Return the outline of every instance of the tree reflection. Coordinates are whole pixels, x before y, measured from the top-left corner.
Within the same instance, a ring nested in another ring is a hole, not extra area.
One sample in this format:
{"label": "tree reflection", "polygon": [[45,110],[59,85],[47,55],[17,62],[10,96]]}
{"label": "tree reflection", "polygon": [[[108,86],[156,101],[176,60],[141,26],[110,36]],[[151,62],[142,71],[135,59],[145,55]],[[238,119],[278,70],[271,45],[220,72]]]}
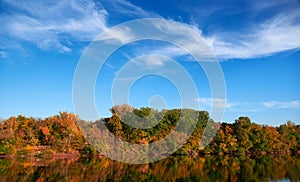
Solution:
{"label": "tree reflection", "polygon": [[269,155],[252,157],[246,156],[232,156],[226,155],[224,156],[188,157],[184,156],[175,156],[153,163],[137,165],[127,164],[111,160],[105,157],[93,158],[54,159],[42,159],[35,158],[27,159],[0,159],[0,181],[91,181],[180,181],[262,181],[281,180],[300,181],[300,160],[299,156],[292,156],[288,155],[280,156]]}

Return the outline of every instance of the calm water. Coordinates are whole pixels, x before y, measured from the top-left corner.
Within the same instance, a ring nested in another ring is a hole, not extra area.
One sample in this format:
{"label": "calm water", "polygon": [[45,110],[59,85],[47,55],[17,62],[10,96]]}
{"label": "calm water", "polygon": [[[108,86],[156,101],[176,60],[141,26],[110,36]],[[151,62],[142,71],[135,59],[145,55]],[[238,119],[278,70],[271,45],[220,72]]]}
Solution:
{"label": "calm water", "polygon": [[186,157],[173,157],[153,163],[141,165],[134,165],[117,162],[104,157],[100,158],[49,159],[0,159],[0,181],[62,181],[152,181],[300,181],[300,156],[267,156],[251,157],[241,156],[237,157],[227,156],[216,156],[196,157],[192,158]]}

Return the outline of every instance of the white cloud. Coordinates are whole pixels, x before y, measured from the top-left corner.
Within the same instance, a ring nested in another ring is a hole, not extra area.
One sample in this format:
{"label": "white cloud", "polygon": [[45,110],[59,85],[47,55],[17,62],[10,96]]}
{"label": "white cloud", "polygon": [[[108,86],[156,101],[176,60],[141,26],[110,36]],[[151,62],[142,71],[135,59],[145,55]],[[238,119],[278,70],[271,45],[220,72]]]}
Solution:
{"label": "white cloud", "polygon": [[0,51],[0,58],[6,58],[7,57],[7,53],[3,51]]}
{"label": "white cloud", "polygon": [[[4,23],[0,32],[1,38],[1,42],[8,41],[14,41],[18,44],[23,44],[19,41],[26,41],[35,44],[39,49],[48,50],[52,50],[62,52],[71,52],[72,42],[79,41],[93,41],[99,34],[108,29],[107,20],[110,16],[108,12],[112,12],[119,15],[123,15],[140,18],[145,17],[160,17],[152,12],[145,11],[141,8],[125,0],[107,1],[100,2],[89,0],[83,0],[79,1],[75,0],[65,0],[54,2],[49,0],[43,1],[28,1],[2,0],[3,6],[8,6],[7,13],[3,13],[0,17],[0,22]],[[126,31],[120,32],[115,32],[111,31],[110,37],[117,37],[119,41],[124,42],[130,38],[130,34],[126,34]],[[102,6],[103,3],[109,8],[109,11]]]}
{"label": "white cloud", "polygon": [[293,101],[283,102],[277,101],[273,101],[263,102],[263,105],[268,108],[300,108],[300,100],[295,100]]}
{"label": "white cloud", "polygon": [[117,42],[122,44],[126,43],[130,40],[134,39],[135,37],[136,36],[132,33],[130,28],[129,27],[125,27],[127,28],[119,29],[121,28],[111,29],[101,36],[94,40],[101,41],[109,41],[110,43]]}
{"label": "white cloud", "polygon": [[126,56],[129,60],[141,55],[149,55],[147,54],[161,55],[172,58],[180,57],[181,56],[188,56],[188,53],[178,47],[177,47],[173,45],[163,45],[157,46],[158,45],[153,46],[148,44],[146,46],[140,45],[139,45],[138,49],[134,50],[133,52],[133,56],[130,56],[126,55]]}
{"label": "white cloud", "polygon": [[[203,40],[213,52],[221,61],[233,58],[240,59],[245,59],[268,56],[285,51],[299,49],[300,47],[300,39],[298,38],[300,34],[300,25],[299,21],[300,17],[300,9],[296,9],[292,11],[279,14],[269,19],[257,24],[255,24],[248,28],[247,32],[239,31],[241,32],[216,32],[208,36],[203,34],[201,29],[199,29],[196,25],[184,24],[188,27],[194,30],[195,34],[188,34],[189,38],[180,40],[185,49],[196,50],[200,47],[191,43],[191,41],[199,38],[195,35],[197,34],[201,36]],[[162,46],[160,47],[151,49],[145,52],[156,54],[160,54],[172,57],[187,56],[188,53],[175,46]],[[174,31],[174,29],[178,32],[187,31],[181,29],[181,26],[171,26],[170,32]],[[168,30],[168,25],[161,25],[161,24],[156,27],[161,28],[164,32]],[[205,56],[207,51],[200,53]],[[166,23],[172,21],[174,20],[167,20]],[[205,47],[204,45],[200,45],[201,47]],[[206,56],[210,58],[210,55]]]}
{"label": "white cloud", "polygon": [[156,70],[167,71],[165,70],[168,66],[168,71],[172,70],[172,64],[167,64],[172,62],[171,61],[167,56],[162,56],[159,54],[145,54],[145,56],[131,56],[124,54],[124,56],[131,62],[134,64],[127,64],[131,66],[129,66],[129,70],[132,70],[133,72],[137,72],[136,69],[147,70],[155,69]]}
{"label": "white cloud", "polygon": [[[151,53],[153,54],[164,55],[170,57],[176,57],[188,55],[188,53],[181,49],[173,45],[170,45],[166,46],[162,46],[156,47],[153,49],[151,49]],[[147,51],[146,49],[145,51]]]}
{"label": "white cloud", "polygon": [[[190,60],[196,60],[191,58],[190,53],[191,53],[198,58],[202,58],[200,61],[210,62],[214,57],[213,53],[209,49],[205,42],[201,38],[201,30],[197,29],[196,26],[182,23],[179,23],[172,20],[167,20],[165,19],[161,21],[152,21],[153,25],[157,31],[157,32],[161,32],[162,40],[168,40],[170,44],[165,45],[157,44],[154,45],[152,44],[139,45],[138,48],[133,51],[131,57],[135,57],[149,54],[162,55],[173,58],[184,56],[188,62]],[[99,40],[109,41],[111,43],[125,43],[131,40],[139,37],[144,35],[145,31],[142,27],[134,32],[128,27],[124,28],[117,27],[116,29],[112,29],[103,36]],[[179,45],[172,45],[172,43],[176,43]]]}
{"label": "white cloud", "polygon": [[[269,56],[281,52],[300,48],[300,39],[298,38],[300,34],[300,26],[299,21],[300,15],[300,11],[294,11],[292,12],[280,14],[270,19],[250,27],[247,32],[227,32],[223,33],[217,32],[209,36],[202,35],[202,30],[195,25],[184,24],[188,27],[194,30],[195,34],[189,34],[189,38],[178,40],[186,49],[193,50],[198,50],[199,47],[205,47],[205,45],[195,45],[190,42],[198,38],[197,34],[201,36],[202,39],[218,58],[222,60],[232,59],[230,58],[245,59]],[[164,46],[154,47],[148,50],[140,49],[137,50],[137,54],[141,54],[142,51],[149,54],[159,54],[172,57],[186,56],[190,54],[177,47],[170,45]],[[166,20],[166,25],[157,25],[157,29],[161,28],[163,32],[168,31],[167,23],[174,20]],[[174,31],[174,29],[178,32],[187,31],[181,29],[181,26],[172,26],[170,32]],[[119,39],[132,36],[129,32],[125,33],[118,33],[123,36]],[[211,57],[207,51],[199,53],[203,56]],[[201,61],[210,61],[210,59],[206,60],[204,59]]]}
{"label": "white cloud", "polygon": [[138,18],[151,17],[160,17],[156,13],[143,10],[141,7],[136,6],[133,4],[125,0],[116,0],[112,1],[108,0],[110,7],[111,5],[110,11],[111,11],[123,14],[129,16],[133,16]]}
{"label": "white cloud", "polygon": [[258,57],[262,57],[272,55],[284,51],[296,49],[300,49],[300,41],[299,37],[300,33],[300,23],[299,25],[300,12],[298,9],[297,11],[288,13],[283,13],[276,16],[266,21],[256,25],[249,29],[248,33],[242,33],[244,32],[236,33],[232,32],[222,33],[217,33],[208,37],[204,37],[204,39],[214,52],[218,58],[228,59],[229,58],[238,58],[245,59]]}
{"label": "white cloud", "polygon": [[[96,2],[88,0],[79,1],[71,0],[70,1],[64,0],[58,2],[46,1],[29,2],[27,1],[16,1],[2,0],[3,5],[12,7],[8,9],[15,9],[13,13],[2,13],[0,20],[3,24],[0,34],[14,39],[26,41],[36,44],[38,48],[46,50],[54,50],[62,52],[71,52],[72,41],[90,41],[97,37],[101,32],[108,29],[107,20],[109,16],[108,12],[139,18],[148,17],[161,17],[155,13],[147,11],[127,1],[123,0]],[[202,37],[205,43],[209,46],[216,56],[222,60],[233,58],[247,59],[272,55],[284,51],[298,49],[300,48],[300,26],[299,22],[300,14],[299,7],[288,12],[282,13],[266,21],[250,26],[247,32],[217,32],[207,35],[203,35],[201,30],[195,25],[185,24]],[[187,56],[186,52],[174,46],[164,46],[157,49],[153,48],[148,54],[160,54],[172,57]],[[132,38],[131,29],[120,31],[111,31],[107,39],[117,40],[123,43]],[[279,1],[274,3],[256,3],[255,9],[264,9],[282,4],[283,2]],[[197,50],[196,45],[188,42],[196,38],[194,34],[190,39],[182,40],[182,45],[186,45],[189,50]],[[101,6],[105,2],[107,3],[108,11]],[[162,26],[164,31],[166,31],[166,25],[158,25],[156,27]],[[182,31],[178,25],[177,31]]]}
{"label": "white cloud", "polygon": [[264,10],[268,8],[277,7],[281,7],[285,5],[286,4],[293,3],[293,0],[271,0],[273,1],[266,0],[262,0],[260,1],[256,1],[252,2],[254,3],[252,8],[256,10]]}
{"label": "white cloud", "polygon": [[226,111],[238,113],[241,112],[239,113],[253,112],[253,113],[256,112],[260,112],[263,110],[257,109],[231,109]]}
{"label": "white cloud", "polygon": [[99,3],[95,3],[92,1],[77,1],[73,0],[69,1],[65,0],[56,2],[48,1],[37,1],[33,2],[23,1],[10,1],[4,0],[2,3],[15,9],[13,13],[1,15],[0,19],[4,24],[1,34],[8,35],[12,38],[30,42],[36,44],[40,49],[47,50],[55,50],[61,52],[71,52],[70,45],[72,45],[71,40],[80,41],[88,41],[92,40],[100,33],[107,28],[106,25],[107,12]]}
{"label": "white cloud", "polygon": [[231,108],[240,104],[234,102],[230,102],[226,100],[228,99],[218,98],[197,98],[196,101],[199,102],[200,106],[202,105],[203,106],[213,107],[220,108]]}
{"label": "white cloud", "polygon": [[155,56],[155,57],[152,56],[148,56],[144,58],[144,61],[148,67],[160,67],[165,65],[165,63],[169,60],[164,59],[160,59]]}

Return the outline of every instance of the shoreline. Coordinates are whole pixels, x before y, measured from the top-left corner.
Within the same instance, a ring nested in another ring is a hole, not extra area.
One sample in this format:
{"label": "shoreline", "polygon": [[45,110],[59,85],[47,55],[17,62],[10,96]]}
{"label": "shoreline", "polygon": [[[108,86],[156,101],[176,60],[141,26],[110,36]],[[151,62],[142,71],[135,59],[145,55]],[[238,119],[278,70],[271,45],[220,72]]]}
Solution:
{"label": "shoreline", "polygon": [[[173,154],[167,157],[187,157],[192,158],[196,157],[221,156],[219,157],[226,156],[236,157],[243,156],[253,157],[260,156],[300,156],[300,151],[296,152],[290,152],[275,151],[271,152],[267,152],[243,153],[202,153],[190,155],[188,154]],[[56,153],[58,154],[54,154],[34,155],[0,155],[0,159],[70,159],[89,158],[109,158],[104,155],[98,154],[93,155],[89,154],[71,153]]]}

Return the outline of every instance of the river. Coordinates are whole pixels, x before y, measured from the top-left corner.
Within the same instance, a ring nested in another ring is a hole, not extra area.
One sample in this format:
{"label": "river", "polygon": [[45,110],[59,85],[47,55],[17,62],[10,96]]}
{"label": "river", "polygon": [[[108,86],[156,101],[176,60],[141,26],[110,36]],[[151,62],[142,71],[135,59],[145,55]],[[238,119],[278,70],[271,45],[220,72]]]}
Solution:
{"label": "river", "polygon": [[300,181],[300,156],[282,155],[284,156],[266,155],[260,156],[206,156],[200,157],[172,156],[166,159],[152,163],[139,165],[133,164],[127,164],[111,160],[105,157],[93,158],[86,158],[88,157],[59,159],[55,158],[0,158],[0,181],[6,182],[23,181],[70,181],[74,182],[81,181],[172,181]]}

